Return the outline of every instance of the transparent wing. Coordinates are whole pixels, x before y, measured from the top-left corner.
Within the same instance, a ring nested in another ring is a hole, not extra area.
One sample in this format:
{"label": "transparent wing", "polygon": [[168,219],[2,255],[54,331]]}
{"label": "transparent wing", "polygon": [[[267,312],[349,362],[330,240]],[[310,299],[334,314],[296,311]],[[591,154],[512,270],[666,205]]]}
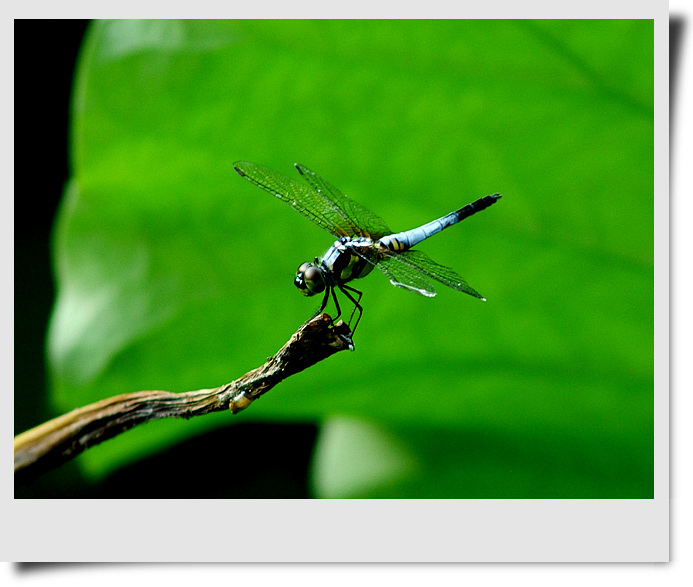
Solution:
{"label": "transparent wing", "polygon": [[427,297],[434,297],[436,294],[434,286],[425,276],[422,272],[417,269],[399,261],[397,256],[382,256],[375,266],[386,275],[392,284],[394,285]]}
{"label": "transparent wing", "polygon": [[475,290],[457,273],[453,269],[439,264],[434,261],[423,252],[416,250],[409,250],[401,253],[389,253],[389,258],[394,263],[405,265],[412,271],[419,271],[431,278],[452,288],[466,293],[480,299],[486,300]]}
{"label": "transparent wing", "polygon": [[337,237],[346,236],[353,236],[352,225],[347,219],[346,213],[330,199],[321,192],[307,184],[288,177],[269,168],[254,163],[238,161],[234,165],[234,169],[247,180],[285,202],[320,227]]}
{"label": "transparent wing", "polygon": [[412,250],[396,253],[384,248],[373,249],[368,253],[353,250],[360,256],[376,267],[388,277],[392,284],[427,297],[434,297],[436,293],[435,287],[427,278],[433,279],[456,290],[464,292],[480,299],[485,300],[478,292],[468,285],[464,279],[451,268],[438,264],[421,251]]}
{"label": "transparent wing", "polygon": [[392,233],[384,220],[357,202],[351,199],[340,190],[303,165],[297,164],[295,166],[299,172],[310,185],[332,203],[334,209],[338,211],[342,217],[344,223],[348,228],[350,236],[356,235],[369,237],[373,240],[377,240],[381,237]]}

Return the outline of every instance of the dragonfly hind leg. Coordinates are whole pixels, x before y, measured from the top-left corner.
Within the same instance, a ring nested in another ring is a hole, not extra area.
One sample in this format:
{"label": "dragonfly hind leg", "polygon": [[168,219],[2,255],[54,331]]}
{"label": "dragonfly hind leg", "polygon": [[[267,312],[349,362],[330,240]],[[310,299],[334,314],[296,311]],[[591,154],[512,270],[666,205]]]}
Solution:
{"label": "dragonfly hind leg", "polygon": [[[350,329],[350,325],[346,327],[346,332],[340,332],[338,335],[348,346],[350,350],[354,351],[355,349],[352,338],[353,337],[354,329]],[[336,321],[341,317],[341,310],[334,287],[330,287],[331,294],[335,303],[337,314],[332,321],[333,327]],[[343,284],[338,284],[338,286],[343,293],[360,308],[360,306],[344,288]],[[359,301],[362,293],[355,290],[351,290],[359,293]],[[338,327],[344,327],[343,323]],[[326,302],[327,296],[326,295],[325,300]],[[352,316],[353,318],[353,311]],[[351,316],[350,321],[351,323]]]}
{"label": "dragonfly hind leg", "polygon": [[331,320],[334,322],[338,320],[341,315],[341,310],[333,287],[327,287],[320,306],[318,310],[313,314],[312,318],[314,318],[320,314],[326,307],[331,294],[335,304],[337,315]]}
{"label": "dragonfly hind leg", "polygon": [[[343,284],[339,284],[340,289],[354,305],[354,308],[349,319],[349,324],[351,328],[353,334],[354,333],[363,313],[363,309],[359,302],[362,296],[362,292],[361,291],[351,287]],[[358,309],[358,316],[355,323],[353,327],[351,327],[351,323],[354,316],[354,314]],[[349,292],[357,294],[356,300]]]}

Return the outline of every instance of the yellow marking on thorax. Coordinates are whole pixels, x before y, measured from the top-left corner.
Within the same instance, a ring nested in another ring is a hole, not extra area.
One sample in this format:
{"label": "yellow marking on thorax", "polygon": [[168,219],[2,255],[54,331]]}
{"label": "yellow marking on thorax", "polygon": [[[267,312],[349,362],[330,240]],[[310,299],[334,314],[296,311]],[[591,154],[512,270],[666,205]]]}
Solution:
{"label": "yellow marking on thorax", "polygon": [[350,278],[352,274],[355,264],[358,262],[359,258],[356,254],[350,254],[350,259],[348,265],[341,271],[340,277],[342,280],[346,280]]}

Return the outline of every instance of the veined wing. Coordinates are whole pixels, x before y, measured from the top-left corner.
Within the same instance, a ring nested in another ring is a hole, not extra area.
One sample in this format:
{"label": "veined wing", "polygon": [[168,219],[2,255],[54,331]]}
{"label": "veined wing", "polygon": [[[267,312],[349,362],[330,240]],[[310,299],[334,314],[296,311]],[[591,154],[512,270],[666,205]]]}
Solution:
{"label": "veined wing", "polygon": [[[421,251],[415,250],[408,250],[401,253],[395,253],[388,251],[384,251],[389,268],[398,265],[408,268],[401,271],[406,275],[423,273],[428,277],[440,282],[452,288],[466,293],[482,300],[486,300],[475,290],[456,272],[451,268],[438,264]],[[382,260],[377,266],[379,267],[383,262]]]}
{"label": "veined wing", "polygon": [[243,177],[286,203],[326,231],[337,237],[355,235],[351,230],[351,223],[346,220],[346,215],[332,200],[316,189],[307,184],[288,177],[269,168],[254,163],[238,161],[234,165],[234,169]]}
{"label": "veined wing", "polygon": [[426,297],[434,297],[436,293],[434,286],[421,271],[411,266],[401,262],[393,255],[384,255],[375,266],[386,275],[392,284]]}
{"label": "veined wing", "polygon": [[383,236],[393,234],[384,220],[357,202],[351,199],[340,190],[303,165],[294,164],[298,171],[310,185],[332,203],[336,211],[340,213],[346,226],[350,232],[349,236],[355,235],[368,237],[375,241]]}

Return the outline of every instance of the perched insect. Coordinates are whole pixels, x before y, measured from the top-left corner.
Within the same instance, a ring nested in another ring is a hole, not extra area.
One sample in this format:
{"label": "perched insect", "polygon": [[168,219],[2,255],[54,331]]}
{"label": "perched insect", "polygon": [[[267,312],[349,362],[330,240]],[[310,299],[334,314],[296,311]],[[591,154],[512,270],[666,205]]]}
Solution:
{"label": "perched insect", "polygon": [[307,183],[301,182],[257,164],[238,161],[233,168],[244,178],[283,201],[338,239],[321,258],[301,264],[298,268],[294,283],[301,293],[310,296],[325,292],[318,313],[324,309],[331,294],[338,312],[336,319],[342,314],[334,288],[339,288],[354,305],[350,320],[358,308],[358,316],[352,330],[353,334],[364,311],[360,303],[362,292],[348,285],[352,280],[366,276],[375,266],[388,277],[392,284],[427,297],[436,296],[435,289],[429,278],[482,300],[486,300],[453,270],[435,262],[422,252],[411,249],[417,244],[448,227],[492,205],[501,198],[500,194],[488,195],[440,218],[408,231],[393,233],[382,219],[352,199],[307,168],[298,164],[294,165]]}

